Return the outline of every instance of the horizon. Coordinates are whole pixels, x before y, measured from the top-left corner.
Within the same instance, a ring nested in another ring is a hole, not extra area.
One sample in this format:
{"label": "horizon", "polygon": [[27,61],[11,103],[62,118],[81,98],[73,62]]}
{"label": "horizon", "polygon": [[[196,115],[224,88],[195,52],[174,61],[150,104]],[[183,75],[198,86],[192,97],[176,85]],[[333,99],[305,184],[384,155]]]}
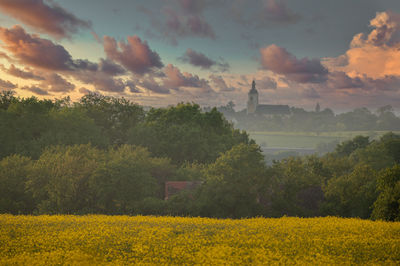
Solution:
{"label": "horizon", "polygon": [[246,107],[248,91],[254,78],[262,104],[281,104],[313,110],[318,101],[322,109],[331,108],[336,114],[364,106],[373,111],[384,105],[392,105],[396,114],[400,112],[400,2],[393,0],[376,1],[368,0],[324,2],[309,0],[300,2],[291,0],[230,1],[154,0],[139,3],[121,0],[110,2],[106,1],[24,0],[18,1],[0,0],[0,89],[14,90],[17,96],[54,99],[69,96],[75,101],[90,91],[113,97],[123,97],[143,106],[163,107],[181,102],[195,102],[202,106],[224,106],[230,101],[234,101],[236,112]]}

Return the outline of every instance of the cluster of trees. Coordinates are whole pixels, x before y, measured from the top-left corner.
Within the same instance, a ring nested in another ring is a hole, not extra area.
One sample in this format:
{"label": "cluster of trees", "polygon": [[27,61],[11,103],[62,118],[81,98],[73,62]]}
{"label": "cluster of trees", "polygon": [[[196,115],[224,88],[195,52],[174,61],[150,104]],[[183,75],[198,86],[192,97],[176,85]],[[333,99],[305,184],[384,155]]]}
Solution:
{"label": "cluster of trees", "polygon": [[[331,215],[400,221],[400,135],[389,133],[371,142],[368,137],[359,136],[338,145],[335,151],[320,157],[315,156],[287,158],[267,166],[259,147],[250,140],[245,132],[235,130],[216,109],[203,113],[197,104],[181,104],[167,108],[153,109],[145,113],[142,108],[128,101],[96,95],[84,96],[79,103],[71,103],[67,100],[46,101],[33,98],[24,99],[16,98],[10,94],[3,94],[0,100],[1,137],[0,142],[0,213],[75,213],[181,215],[236,218],[257,216],[278,217],[285,215],[309,217]],[[195,190],[178,193],[164,201],[164,181],[202,181],[202,185]]]}
{"label": "cluster of trees", "polygon": [[248,130],[259,131],[301,131],[306,132],[310,131],[315,132],[338,131],[374,131],[372,130],[395,131],[400,130],[400,117],[395,116],[393,108],[389,105],[381,107],[374,113],[366,108],[359,108],[352,111],[335,115],[333,111],[328,108],[321,110],[317,107],[315,111],[307,111],[301,108],[291,107],[291,115],[284,116],[280,115],[275,115],[267,117],[260,115],[247,115],[245,110],[240,112],[235,112],[232,102],[226,105],[218,108],[229,120],[237,120],[237,127]]}
{"label": "cluster of trees", "polygon": [[0,95],[0,159],[9,155],[18,154],[35,159],[39,158],[46,147],[57,145],[70,145],[91,143],[95,147],[103,149],[124,144],[128,144],[146,147],[154,156],[170,158],[173,163],[179,164],[186,161],[191,162],[196,161],[200,163],[211,162],[217,158],[220,152],[224,152],[236,144],[250,142],[247,134],[235,129],[215,108],[207,112],[202,112],[198,104],[179,104],[175,107],[154,109],[145,112],[142,107],[123,98],[108,97],[96,94],[90,94],[81,98],[79,102],[72,103],[68,98],[53,101],[49,100],[39,100],[34,97],[22,99],[14,96],[12,92],[3,92]]}

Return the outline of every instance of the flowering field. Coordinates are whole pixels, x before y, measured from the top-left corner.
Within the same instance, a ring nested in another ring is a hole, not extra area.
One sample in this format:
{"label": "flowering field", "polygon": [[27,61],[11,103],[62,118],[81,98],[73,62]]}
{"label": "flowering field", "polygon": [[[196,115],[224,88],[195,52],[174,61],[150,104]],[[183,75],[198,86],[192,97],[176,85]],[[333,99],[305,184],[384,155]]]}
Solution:
{"label": "flowering field", "polygon": [[195,218],[107,216],[100,215],[80,216],[22,216],[0,215],[0,265],[20,264],[25,265],[72,264],[111,264],[132,263],[191,264],[197,263],[210,264],[265,264],[269,263],[348,264],[360,263],[364,264],[379,263],[400,264],[400,223],[376,222],[356,219],[328,218],[286,218],[272,219],[260,218],[237,220],[222,220],[202,218]]}

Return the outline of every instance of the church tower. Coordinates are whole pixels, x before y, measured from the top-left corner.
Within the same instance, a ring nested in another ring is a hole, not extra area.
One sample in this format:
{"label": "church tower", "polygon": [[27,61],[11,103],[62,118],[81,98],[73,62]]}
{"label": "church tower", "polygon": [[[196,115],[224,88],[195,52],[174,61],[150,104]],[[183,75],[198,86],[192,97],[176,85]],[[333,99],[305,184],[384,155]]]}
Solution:
{"label": "church tower", "polygon": [[255,113],[256,110],[258,105],[258,92],[255,87],[255,82],[253,79],[252,86],[252,87],[248,94],[247,109],[247,114],[250,114]]}

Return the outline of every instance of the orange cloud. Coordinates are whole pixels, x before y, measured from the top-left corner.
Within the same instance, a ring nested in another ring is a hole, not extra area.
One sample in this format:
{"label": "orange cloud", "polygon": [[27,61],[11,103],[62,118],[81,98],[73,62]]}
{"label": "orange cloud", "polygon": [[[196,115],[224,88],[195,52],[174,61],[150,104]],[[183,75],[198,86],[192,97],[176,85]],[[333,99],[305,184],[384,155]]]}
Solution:
{"label": "orange cloud", "polygon": [[[384,78],[387,76],[400,76],[400,15],[389,11],[385,12],[378,12],[375,17],[370,22],[370,27],[373,28],[369,34],[360,33],[355,35],[352,40],[349,48],[344,55],[336,58],[328,58],[324,60],[325,66],[334,71],[343,71],[352,77],[360,77],[364,75],[375,79]],[[345,63],[338,63],[340,61]]]}

